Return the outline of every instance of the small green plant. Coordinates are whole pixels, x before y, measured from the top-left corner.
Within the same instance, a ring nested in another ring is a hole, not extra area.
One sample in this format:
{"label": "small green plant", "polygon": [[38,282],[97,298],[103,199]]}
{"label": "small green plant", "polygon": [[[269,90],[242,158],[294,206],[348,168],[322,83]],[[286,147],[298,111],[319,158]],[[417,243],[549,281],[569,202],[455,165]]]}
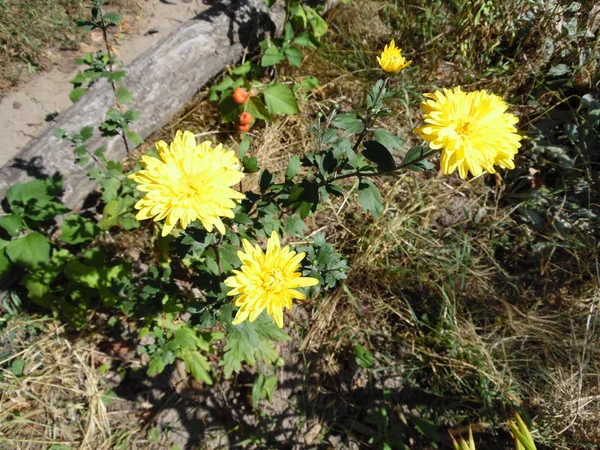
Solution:
{"label": "small green plant", "polygon": [[259,63],[250,60],[230,70],[229,75],[210,89],[209,99],[218,102],[223,123],[235,123],[239,132],[248,132],[257,120],[272,120],[273,115],[294,114],[299,112],[297,97],[318,86],[318,80],[314,77],[309,77],[293,82],[293,89],[286,82],[257,81],[264,78],[265,70],[286,62],[298,68],[302,62],[302,48],[318,48],[319,38],[326,34],[328,28],[327,24],[315,9],[300,2],[287,2],[287,16],[282,37],[263,40],[259,44],[262,52]]}

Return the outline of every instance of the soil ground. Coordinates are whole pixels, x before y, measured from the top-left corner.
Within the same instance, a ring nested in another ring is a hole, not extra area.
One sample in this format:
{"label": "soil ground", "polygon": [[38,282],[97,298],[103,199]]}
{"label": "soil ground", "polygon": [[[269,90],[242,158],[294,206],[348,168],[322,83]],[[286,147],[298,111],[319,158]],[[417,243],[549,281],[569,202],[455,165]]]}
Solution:
{"label": "soil ground", "polygon": [[[29,141],[40,133],[47,127],[53,125],[53,119],[62,111],[70,106],[69,93],[72,88],[70,81],[79,72],[74,60],[81,57],[87,52],[94,52],[102,47],[102,42],[91,39],[84,39],[78,52],[67,49],[56,49],[45,52],[51,61],[49,70],[32,74],[22,75],[17,86],[0,96],[0,166],[4,165],[24,147]],[[116,47],[122,62],[127,65],[156,42],[178,27],[181,23],[191,19],[209,7],[200,0],[175,0],[167,2],[160,0],[148,0],[142,3],[136,2],[142,7],[131,17],[125,16],[125,25],[121,31]]]}

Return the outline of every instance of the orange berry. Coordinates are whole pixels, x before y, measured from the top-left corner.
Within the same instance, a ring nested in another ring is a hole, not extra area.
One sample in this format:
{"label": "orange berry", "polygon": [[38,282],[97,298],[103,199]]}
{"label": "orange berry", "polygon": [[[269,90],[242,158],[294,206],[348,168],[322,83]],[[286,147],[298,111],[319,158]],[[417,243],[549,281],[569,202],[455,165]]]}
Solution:
{"label": "orange berry", "polygon": [[241,124],[237,125],[237,127],[238,131],[243,132],[248,132],[250,128],[250,124],[249,123],[247,124]]}
{"label": "orange berry", "polygon": [[239,87],[234,89],[233,94],[233,98],[234,102],[238,104],[242,104],[246,102],[248,100],[249,96],[248,92],[244,89]]}
{"label": "orange berry", "polygon": [[253,116],[248,112],[243,112],[239,117],[239,121],[240,125],[244,125],[251,124],[253,120]]}

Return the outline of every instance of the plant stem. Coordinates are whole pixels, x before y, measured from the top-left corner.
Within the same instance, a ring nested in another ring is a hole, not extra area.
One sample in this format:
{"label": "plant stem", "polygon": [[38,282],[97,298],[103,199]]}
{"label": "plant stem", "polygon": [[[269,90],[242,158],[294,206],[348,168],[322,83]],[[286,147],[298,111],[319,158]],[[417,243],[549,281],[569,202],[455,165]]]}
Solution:
{"label": "plant stem", "polygon": [[395,174],[409,166],[413,165],[428,158],[432,155],[438,151],[436,150],[430,150],[422,155],[418,160],[414,160],[398,165],[393,171],[381,172],[364,172],[358,171],[341,175],[326,181],[330,183],[343,179],[354,177],[373,177],[394,175]]}
{"label": "plant stem", "polygon": [[[100,11],[101,29],[102,29],[103,37],[108,57],[108,70],[113,74],[113,59],[111,51],[111,47],[108,40],[107,29],[106,23],[105,23],[102,10],[99,7]],[[115,81],[112,79],[111,83],[114,95],[115,103],[120,111],[123,111],[123,107],[118,100],[117,91],[118,88]],[[121,129],[120,136],[122,137],[126,150],[128,156],[130,152],[129,145],[127,139],[125,135],[125,130]]]}
{"label": "plant stem", "polygon": [[[367,117],[365,119],[364,125],[363,129],[356,142],[353,148],[354,153],[356,153],[360,145],[369,129],[372,124],[372,120],[375,115],[373,110],[374,109],[370,108],[367,113]],[[374,104],[375,106],[381,99],[381,97],[385,91],[387,83],[390,78],[385,78],[384,83],[378,94]]]}

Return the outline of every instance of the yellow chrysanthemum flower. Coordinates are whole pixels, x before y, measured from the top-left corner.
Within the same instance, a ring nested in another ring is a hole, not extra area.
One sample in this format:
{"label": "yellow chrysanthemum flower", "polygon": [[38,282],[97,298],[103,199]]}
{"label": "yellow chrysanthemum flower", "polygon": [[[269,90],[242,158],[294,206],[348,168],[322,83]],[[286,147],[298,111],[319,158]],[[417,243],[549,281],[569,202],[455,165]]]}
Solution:
{"label": "yellow chrysanthemum flower", "polygon": [[215,227],[224,235],[225,229],[221,217],[234,218],[232,208],[245,196],[229,187],[239,183],[244,176],[239,160],[232,151],[224,150],[220,144],[213,149],[209,141],[197,145],[193,133],[177,131],[174,141],[169,145],[163,141],[156,142],[159,158],[143,156],[141,163],[144,169],[129,176],[138,183],[138,190],[147,193],[134,207],[139,210],[135,219],[142,220],[152,218],[156,221],[165,220],[161,235],[166,237],[178,222],[184,230],[190,223],[198,219],[209,233]]}
{"label": "yellow chrysanthemum flower", "polygon": [[461,178],[465,179],[468,172],[475,176],[480,175],[484,169],[490,173],[495,173],[494,165],[514,170],[514,157],[517,153],[522,138],[517,132],[518,117],[506,112],[508,105],[498,96],[488,93],[484,90],[466,93],[456,86],[453,90],[446,89],[432,93],[425,94],[426,100],[420,105],[424,113],[425,125],[415,130],[425,140],[429,142],[430,149],[442,149],[441,160],[441,167],[444,174],[452,174],[457,168]]}
{"label": "yellow chrysanthemum flower", "polygon": [[386,45],[383,50],[380,57],[377,57],[377,60],[382,69],[386,72],[390,72],[395,73],[400,71],[410,65],[413,61],[407,61],[401,54],[401,49],[395,46],[395,39],[392,39],[389,45]]}
{"label": "yellow chrysanthemum flower", "polygon": [[281,249],[278,235],[274,231],[268,240],[266,254],[257,244],[254,248],[247,240],[243,239],[242,243],[245,252],[238,251],[238,256],[242,263],[241,270],[234,270],[234,275],[225,280],[226,285],[233,288],[227,295],[238,295],[233,304],[240,307],[232,324],[239,324],[248,318],[252,323],[265,309],[279,327],[283,327],[283,308],[292,309],[292,299],[304,300],[305,296],[294,288],[312,286],[318,284],[318,280],[311,277],[302,277],[299,271],[301,260],[305,257],[305,253],[297,254],[287,246]]}

